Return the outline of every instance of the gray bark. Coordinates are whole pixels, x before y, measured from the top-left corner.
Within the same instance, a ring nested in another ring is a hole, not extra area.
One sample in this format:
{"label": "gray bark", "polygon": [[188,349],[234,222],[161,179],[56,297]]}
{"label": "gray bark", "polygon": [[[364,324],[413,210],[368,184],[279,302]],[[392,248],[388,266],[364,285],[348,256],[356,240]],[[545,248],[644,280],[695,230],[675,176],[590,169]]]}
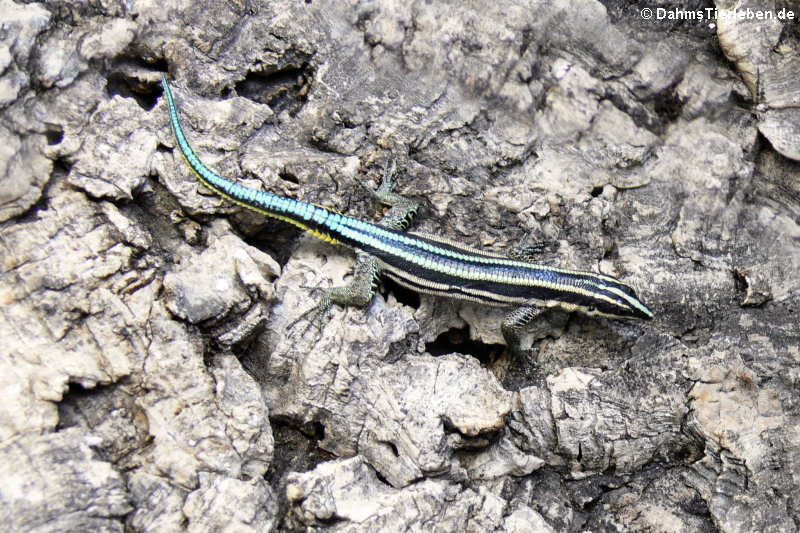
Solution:
{"label": "gray bark", "polygon": [[[800,166],[800,9],[793,3],[718,2],[719,19],[644,18],[640,6],[595,0],[463,2],[392,1],[134,2],[20,4],[0,0],[0,405],[0,524],[12,531],[781,531],[800,530]],[[527,360],[509,358],[500,342],[503,311],[423,296],[417,299],[387,283],[366,309],[335,309],[320,329],[302,319],[324,288],[345,282],[354,255],[215,197],[197,181],[176,150],[159,81],[168,71],[189,139],[207,165],[252,187],[309,201],[374,221],[381,215],[363,186],[376,186],[387,160],[397,160],[399,191],[422,202],[415,228],[502,253],[529,241],[546,241],[540,262],[616,275],[632,283],[658,316],[651,323],[617,322],[547,311],[526,329]],[[792,11],[795,20],[731,18],[732,9]]]}

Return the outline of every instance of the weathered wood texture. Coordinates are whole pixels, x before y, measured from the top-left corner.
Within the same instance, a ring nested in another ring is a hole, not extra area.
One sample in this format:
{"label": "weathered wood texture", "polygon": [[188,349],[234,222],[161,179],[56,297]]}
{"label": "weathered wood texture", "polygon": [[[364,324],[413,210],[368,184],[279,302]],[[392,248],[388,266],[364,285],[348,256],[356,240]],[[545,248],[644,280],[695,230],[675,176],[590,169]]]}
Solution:
{"label": "weathered wood texture", "polygon": [[[17,3],[0,0],[0,524],[15,531],[531,531],[798,531],[800,525],[800,98],[798,11],[794,20],[645,20],[637,5],[580,1],[279,0],[275,1]],[[658,316],[651,323],[620,323],[546,312],[529,329],[530,359],[508,361],[500,344],[498,311],[409,294],[386,285],[368,309],[336,309],[320,333],[294,321],[315,304],[315,288],[340,283],[354,263],[351,252],[320,243],[213,197],[195,180],[176,153],[158,80],[165,70],[172,79],[188,135],[209,166],[249,184],[372,219],[380,214],[362,185],[375,185],[387,160],[397,160],[400,191],[423,201],[417,228],[503,253],[526,240],[547,242],[541,261],[617,275],[632,282]]]}

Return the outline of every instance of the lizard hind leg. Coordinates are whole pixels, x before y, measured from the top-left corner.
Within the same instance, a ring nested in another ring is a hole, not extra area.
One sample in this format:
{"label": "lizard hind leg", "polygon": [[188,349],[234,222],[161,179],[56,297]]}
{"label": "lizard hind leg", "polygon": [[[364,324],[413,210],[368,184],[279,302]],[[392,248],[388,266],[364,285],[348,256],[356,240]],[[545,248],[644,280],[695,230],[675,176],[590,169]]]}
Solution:
{"label": "lizard hind leg", "polygon": [[378,263],[376,258],[364,252],[359,251],[356,255],[356,261],[352,281],[347,285],[326,289],[322,304],[326,304],[329,309],[333,303],[344,306],[366,307],[371,301],[376,291],[377,285]]}
{"label": "lizard hind leg", "polygon": [[305,335],[308,330],[315,326],[321,338],[323,326],[327,321],[331,307],[335,304],[347,307],[347,306],[366,307],[371,301],[376,291],[378,268],[377,259],[363,252],[357,252],[356,261],[352,281],[347,285],[324,289],[317,305],[305,312],[290,324],[289,329],[293,328],[296,324],[302,321],[307,321],[306,327],[302,330],[301,335]]}
{"label": "lizard hind leg", "polygon": [[[376,258],[364,252],[357,251],[353,277],[348,285],[325,289],[317,305],[303,314],[290,325],[290,327],[303,320],[309,320],[302,334],[315,325],[321,337],[323,327],[329,315],[329,311],[333,305],[365,307],[370,303],[377,289],[377,278],[379,271],[378,262]],[[394,192],[396,167],[392,158],[385,168],[380,186],[375,190],[368,189],[375,198],[382,203],[391,207],[378,224],[383,227],[403,231],[419,206],[417,202]]]}
{"label": "lizard hind leg", "polygon": [[380,186],[375,190],[368,189],[373,197],[383,204],[391,207],[378,223],[379,226],[401,231],[405,230],[408,224],[415,214],[419,207],[419,203],[394,192],[396,171],[396,165],[394,159],[390,159],[385,168]]}

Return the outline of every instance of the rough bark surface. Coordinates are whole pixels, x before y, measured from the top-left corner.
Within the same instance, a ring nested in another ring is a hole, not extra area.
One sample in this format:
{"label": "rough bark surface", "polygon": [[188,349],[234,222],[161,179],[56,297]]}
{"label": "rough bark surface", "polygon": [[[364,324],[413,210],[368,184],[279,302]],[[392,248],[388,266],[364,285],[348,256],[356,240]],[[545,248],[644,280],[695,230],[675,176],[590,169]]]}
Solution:
{"label": "rough bark surface", "polygon": [[[0,524],[14,531],[658,531],[791,532],[800,529],[800,10],[794,2],[718,1],[718,19],[644,18],[641,8],[680,10],[687,5],[568,1],[278,0],[272,1],[26,3],[0,0],[0,389]],[[399,191],[422,201],[416,228],[500,253],[532,240],[546,243],[540,262],[608,273],[630,281],[658,316],[650,323],[608,321],[546,312],[526,330],[526,359],[508,358],[500,334],[501,311],[411,294],[386,283],[366,309],[336,309],[319,329],[303,318],[323,288],[347,281],[353,254],[213,197],[186,168],[172,138],[159,78],[169,74],[189,138],[209,167],[252,186],[375,220],[381,213],[363,187],[376,185],[387,160],[397,162]],[[793,11],[794,20],[727,17],[736,10]]]}

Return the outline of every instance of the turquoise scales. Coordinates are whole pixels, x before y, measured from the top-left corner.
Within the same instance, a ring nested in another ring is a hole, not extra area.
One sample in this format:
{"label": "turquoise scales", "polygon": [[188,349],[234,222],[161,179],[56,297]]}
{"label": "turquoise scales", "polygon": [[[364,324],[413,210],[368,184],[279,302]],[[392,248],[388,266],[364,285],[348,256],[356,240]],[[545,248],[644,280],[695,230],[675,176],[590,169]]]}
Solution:
{"label": "turquoise scales", "polygon": [[638,298],[632,288],[614,277],[588,272],[549,267],[478,250],[432,235],[402,232],[405,222],[417,209],[415,203],[391,192],[392,184],[387,175],[375,195],[393,208],[379,225],[346,216],[312,204],[248,188],[217,174],[204,165],[190,146],[182,130],[170,87],[165,76],[162,83],[169,107],[171,124],[179,147],[189,166],[207,187],[229,200],[266,215],[292,223],[324,240],[348,245],[358,251],[354,280],[349,286],[328,289],[319,307],[320,312],[326,312],[332,303],[366,306],[374,295],[376,275],[381,273],[416,291],[492,305],[517,307],[503,322],[503,334],[511,349],[518,350],[519,331],[543,309],[553,307],[600,317],[650,319],[654,315]]}

